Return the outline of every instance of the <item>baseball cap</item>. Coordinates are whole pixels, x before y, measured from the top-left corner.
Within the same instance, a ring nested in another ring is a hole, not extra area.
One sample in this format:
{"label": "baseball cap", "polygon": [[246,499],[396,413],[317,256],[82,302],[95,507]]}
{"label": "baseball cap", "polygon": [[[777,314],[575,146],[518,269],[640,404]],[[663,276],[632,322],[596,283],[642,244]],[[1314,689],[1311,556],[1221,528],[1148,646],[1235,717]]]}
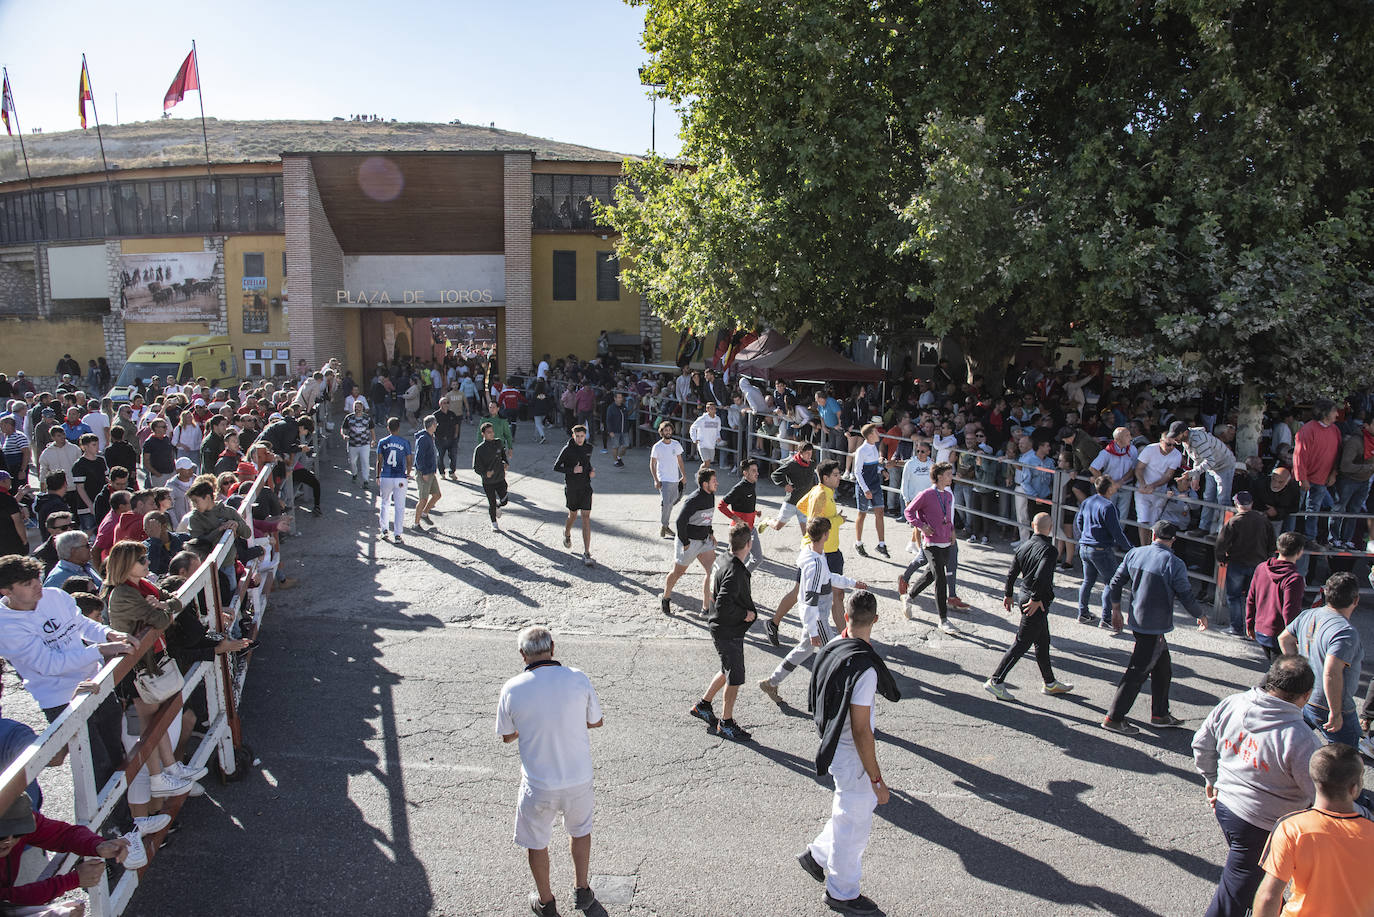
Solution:
{"label": "baseball cap", "polygon": [[12,479],[12,478],[9,472],[4,470],[0,470],[0,481],[8,481]]}
{"label": "baseball cap", "polygon": [[194,462],[189,458],[184,456],[178,458],[175,462],[175,468],[180,469],[189,469],[194,470],[196,466]]}
{"label": "baseball cap", "polygon": [[1243,506],[1253,506],[1253,497],[1251,493],[1247,491],[1239,491],[1233,495],[1233,499],[1236,504]]}
{"label": "baseball cap", "polygon": [[1165,520],[1159,520],[1153,525],[1152,530],[1154,537],[1163,540],[1170,540],[1176,537],[1179,531],[1178,526],[1172,522]]}
{"label": "baseball cap", "polygon": [[33,814],[32,805],[29,795],[25,792],[20,794],[10,806],[0,816],[0,837],[21,836],[33,833],[36,829],[36,821]]}
{"label": "baseball cap", "polygon": [[24,377],[26,373],[22,370],[20,370],[16,372],[16,376],[19,377]]}
{"label": "baseball cap", "polygon": [[1063,440],[1074,436],[1075,432],[1070,426],[1064,426],[1058,429],[1056,436],[1056,440]]}
{"label": "baseball cap", "polygon": [[1172,438],[1185,434],[1189,429],[1186,423],[1182,421],[1173,421],[1168,428],[1168,436]]}

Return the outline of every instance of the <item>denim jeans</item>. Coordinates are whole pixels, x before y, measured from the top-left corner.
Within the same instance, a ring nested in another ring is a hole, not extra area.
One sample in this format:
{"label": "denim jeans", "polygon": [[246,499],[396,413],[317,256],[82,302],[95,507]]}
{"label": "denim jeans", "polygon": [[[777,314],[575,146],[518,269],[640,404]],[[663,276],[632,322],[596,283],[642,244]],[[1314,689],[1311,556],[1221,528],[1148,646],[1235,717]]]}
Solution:
{"label": "denim jeans", "polygon": [[[1369,480],[1361,481],[1342,477],[1337,480],[1333,511],[1345,513],[1362,513],[1369,494],[1371,484]],[[1332,537],[1341,541],[1349,542],[1354,540],[1356,526],[1361,520],[1347,518],[1332,521],[1336,532]]]}
{"label": "denim jeans", "polygon": [[1229,850],[1218,887],[1204,917],[1245,917],[1252,906],[1254,897],[1264,873],[1260,866],[1262,853],[1270,835],[1270,829],[1252,825],[1229,810],[1221,801],[1217,800],[1215,807],[1215,816],[1227,842]]}
{"label": "denim jeans", "polygon": [[[1221,472],[1209,471],[1204,475],[1201,499],[1224,506],[1229,505],[1231,497],[1232,479],[1235,469],[1227,469]],[[1203,508],[1199,525],[1203,531],[1214,533],[1219,530],[1223,510],[1208,506]]]}
{"label": "denim jeans", "polygon": [[[1317,513],[1331,509],[1334,504],[1333,496],[1330,488],[1324,485],[1313,483],[1309,487],[1304,496],[1302,510],[1306,513]],[[1318,528],[1318,518],[1314,515],[1305,515],[1304,520],[1304,533],[1309,542],[1316,539]]]}
{"label": "denim jeans", "polygon": [[1256,567],[1232,563],[1228,563],[1226,572],[1225,585],[1227,603],[1229,610],[1229,628],[1234,633],[1241,633],[1245,632],[1246,600],[1248,592]]}
{"label": "denim jeans", "polygon": [[1331,742],[1340,742],[1357,748],[1361,734],[1357,710],[1353,710],[1343,715],[1341,728],[1335,733],[1329,732],[1322,727],[1329,715],[1328,709],[1308,703],[1303,709],[1303,720],[1321,735]]}
{"label": "denim jeans", "polygon": [[1078,614],[1081,619],[1091,613],[1088,604],[1093,586],[1100,578],[1102,585],[1102,615],[1105,620],[1110,620],[1111,612],[1108,586],[1119,565],[1115,553],[1109,549],[1095,548],[1091,549],[1080,546],[1079,555],[1082,561],[1083,577],[1079,590],[1078,607]]}

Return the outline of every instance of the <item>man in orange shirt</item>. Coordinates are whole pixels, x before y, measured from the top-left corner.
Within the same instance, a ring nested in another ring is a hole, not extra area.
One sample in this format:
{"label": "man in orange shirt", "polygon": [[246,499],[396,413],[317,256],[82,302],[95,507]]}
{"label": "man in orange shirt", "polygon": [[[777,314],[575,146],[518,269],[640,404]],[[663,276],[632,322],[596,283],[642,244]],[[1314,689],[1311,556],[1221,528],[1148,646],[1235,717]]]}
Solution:
{"label": "man in orange shirt", "polygon": [[[1374,915],[1374,880],[1369,877],[1368,865],[1374,861],[1374,823],[1354,805],[1363,787],[1364,764],[1354,747],[1334,742],[1313,753],[1308,768],[1316,789],[1314,807],[1282,817],[1277,823],[1261,861],[1265,876],[1254,898],[1253,917],[1295,917],[1299,915]],[[1292,881],[1292,892],[1286,905],[1283,901],[1283,890]]]}

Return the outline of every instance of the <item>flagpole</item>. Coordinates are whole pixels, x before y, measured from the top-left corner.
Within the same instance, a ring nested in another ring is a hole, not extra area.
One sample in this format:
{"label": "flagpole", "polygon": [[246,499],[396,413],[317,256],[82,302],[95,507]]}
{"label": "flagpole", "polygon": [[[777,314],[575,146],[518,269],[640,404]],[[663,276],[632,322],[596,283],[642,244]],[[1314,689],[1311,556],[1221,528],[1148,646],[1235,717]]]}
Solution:
{"label": "flagpole", "polygon": [[14,102],[12,87],[9,82],[8,77],[7,67],[3,67],[3,85],[9,92],[8,102],[10,111],[14,118],[15,130],[18,135],[21,152],[25,167],[26,177],[31,195],[30,204],[37,216],[41,233],[46,240],[46,226],[45,215],[34,186],[29,164],[23,139],[22,130],[17,113],[17,107]]}
{"label": "flagpole", "polygon": [[109,173],[100,125],[93,87],[93,83],[90,79],[86,56],[83,52],[82,58],[83,70],[86,75],[87,83],[91,96],[90,101],[94,118],[101,155],[107,193],[109,197],[111,211],[114,215],[116,234],[122,235],[119,217],[119,211],[111,183]]}
{"label": "flagpole", "polygon": [[210,154],[208,146],[208,133],[203,102],[203,84],[199,72],[199,64],[198,53],[194,38],[192,44],[192,57],[196,71],[197,94],[202,122],[202,130],[208,177],[217,202],[216,215],[216,231],[221,229],[220,216],[224,207],[219,206],[219,196],[212,169]]}

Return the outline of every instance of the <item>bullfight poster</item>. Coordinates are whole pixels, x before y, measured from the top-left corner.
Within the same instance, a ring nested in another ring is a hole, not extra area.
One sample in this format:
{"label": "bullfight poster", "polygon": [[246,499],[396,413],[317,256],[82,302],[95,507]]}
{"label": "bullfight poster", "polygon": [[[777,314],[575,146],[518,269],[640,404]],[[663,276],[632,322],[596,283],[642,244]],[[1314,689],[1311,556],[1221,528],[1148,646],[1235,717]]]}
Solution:
{"label": "bullfight poster", "polygon": [[214,322],[220,318],[220,289],[215,277],[216,254],[201,252],[128,255],[120,256],[121,307],[127,322]]}

